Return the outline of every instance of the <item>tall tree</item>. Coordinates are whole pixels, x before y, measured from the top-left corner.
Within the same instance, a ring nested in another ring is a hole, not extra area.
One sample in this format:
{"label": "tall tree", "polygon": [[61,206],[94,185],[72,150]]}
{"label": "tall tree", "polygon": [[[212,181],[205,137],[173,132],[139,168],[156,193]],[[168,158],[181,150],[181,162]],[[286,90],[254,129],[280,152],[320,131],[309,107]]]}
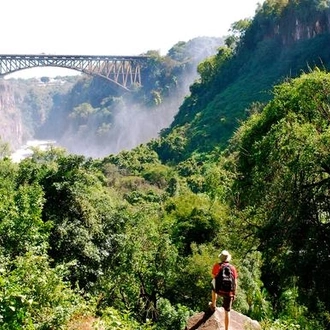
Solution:
{"label": "tall tree", "polygon": [[300,289],[300,297],[312,309],[316,309],[320,302],[329,310],[330,295],[325,283],[329,281],[330,261],[329,257],[330,245],[330,170],[329,166],[330,154],[330,98],[330,75],[315,69],[314,71],[277,86],[274,91],[274,98],[261,113],[255,114],[243,124],[233,139],[232,144],[236,154],[237,178],[233,189],[237,193],[236,206],[247,214],[246,228],[255,231],[260,239],[260,248],[265,259],[265,281],[270,291],[277,297],[286,289],[296,284]]}

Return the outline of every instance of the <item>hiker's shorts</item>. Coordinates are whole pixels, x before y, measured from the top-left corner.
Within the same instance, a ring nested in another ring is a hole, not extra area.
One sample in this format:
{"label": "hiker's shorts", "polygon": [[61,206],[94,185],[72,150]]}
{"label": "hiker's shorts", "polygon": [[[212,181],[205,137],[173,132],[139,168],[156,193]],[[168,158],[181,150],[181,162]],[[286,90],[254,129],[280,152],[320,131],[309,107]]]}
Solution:
{"label": "hiker's shorts", "polygon": [[223,300],[222,307],[226,310],[224,311],[230,312],[234,298],[233,296],[221,296]]}

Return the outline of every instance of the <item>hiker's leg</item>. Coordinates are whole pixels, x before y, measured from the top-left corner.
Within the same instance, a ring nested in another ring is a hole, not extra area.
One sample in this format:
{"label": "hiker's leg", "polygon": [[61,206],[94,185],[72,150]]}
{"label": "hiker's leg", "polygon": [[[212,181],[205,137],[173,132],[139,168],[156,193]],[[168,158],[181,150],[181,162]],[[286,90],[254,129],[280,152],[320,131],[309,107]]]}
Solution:
{"label": "hiker's leg", "polygon": [[223,297],[223,303],[222,307],[224,308],[225,312],[225,316],[224,320],[225,326],[225,330],[227,330],[229,329],[230,317],[230,313],[232,305],[233,299],[234,298],[230,296],[227,296]]}
{"label": "hiker's leg", "polygon": [[213,309],[214,308],[215,310],[216,306],[217,295],[213,289],[212,291],[212,301],[211,305]]}
{"label": "hiker's leg", "polygon": [[225,321],[224,319],[225,323],[224,321],[225,325],[225,330],[229,330],[230,317],[230,313],[229,311],[225,311]]}

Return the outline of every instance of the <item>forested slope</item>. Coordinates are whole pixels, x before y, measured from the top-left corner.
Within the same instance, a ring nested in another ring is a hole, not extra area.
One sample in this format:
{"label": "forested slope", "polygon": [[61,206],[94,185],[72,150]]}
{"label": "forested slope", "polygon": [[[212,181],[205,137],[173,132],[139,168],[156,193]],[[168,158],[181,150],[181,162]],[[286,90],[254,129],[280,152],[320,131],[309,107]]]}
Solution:
{"label": "forested slope", "polygon": [[[259,105],[255,103],[265,103],[272,98],[272,87],[288,78],[292,78],[309,71],[316,66],[322,69],[327,69],[330,65],[330,27],[329,23],[330,11],[325,1],[303,1],[267,1],[258,9],[254,18],[249,22],[243,21],[232,24],[232,36],[227,38],[225,46],[219,49],[219,53],[199,65],[200,80],[190,87],[191,95],[186,98],[169,129],[165,130],[162,135],[164,138],[158,149],[163,159],[175,160],[188,158],[191,154],[208,152],[216,148],[223,148],[227,146],[228,141],[242,120],[246,119],[251,111]],[[177,148],[171,144],[177,134],[180,138],[182,151],[178,155]]]}

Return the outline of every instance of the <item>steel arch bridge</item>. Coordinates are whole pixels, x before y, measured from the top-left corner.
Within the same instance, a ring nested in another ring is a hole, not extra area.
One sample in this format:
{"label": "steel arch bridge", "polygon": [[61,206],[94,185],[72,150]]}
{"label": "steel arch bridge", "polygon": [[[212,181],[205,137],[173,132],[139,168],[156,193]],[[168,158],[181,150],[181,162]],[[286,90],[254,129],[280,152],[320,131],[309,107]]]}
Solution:
{"label": "steel arch bridge", "polygon": [[25,69],[39,67],[57,67],[76,70],[89,75],[102,77],[115,84],[129,91],[132,86],[141,86],[141,70],[142,64],[146,62],[149,56],[107,56],[103,55],[99,56],[93,55],[59,55],[37,54],[20,55],[10,54],[0,54],[0,77]]}

